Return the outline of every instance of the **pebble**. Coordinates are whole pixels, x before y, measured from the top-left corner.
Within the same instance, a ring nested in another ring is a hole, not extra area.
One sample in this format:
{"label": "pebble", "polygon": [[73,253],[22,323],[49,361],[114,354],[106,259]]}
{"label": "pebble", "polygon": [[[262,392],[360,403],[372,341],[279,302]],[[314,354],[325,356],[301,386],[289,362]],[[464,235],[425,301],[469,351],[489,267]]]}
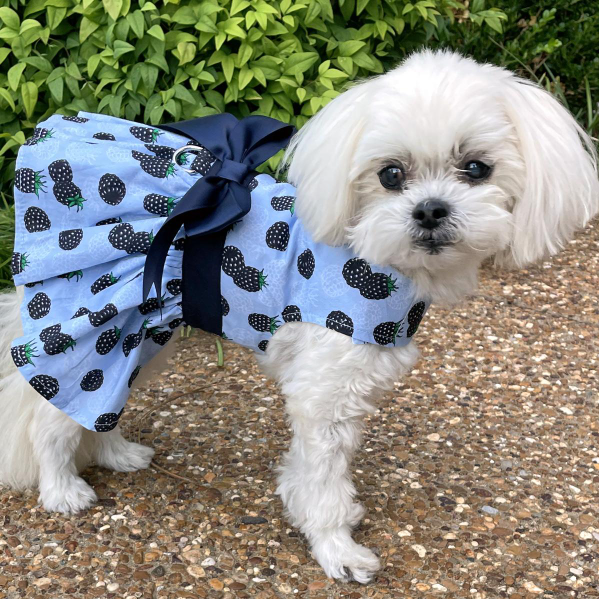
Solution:
{"label": "pebble", "polygon": [[491,506],[486,505],[481,508],[481,511],[493,516],[499,514],[499,510]]}
{"label": "pebble", "polygon": [[426,555],[427,551],[425,547],[419,544],[415,544],[411,545],[411,547],[418,555],[421,559],[422,558]]}

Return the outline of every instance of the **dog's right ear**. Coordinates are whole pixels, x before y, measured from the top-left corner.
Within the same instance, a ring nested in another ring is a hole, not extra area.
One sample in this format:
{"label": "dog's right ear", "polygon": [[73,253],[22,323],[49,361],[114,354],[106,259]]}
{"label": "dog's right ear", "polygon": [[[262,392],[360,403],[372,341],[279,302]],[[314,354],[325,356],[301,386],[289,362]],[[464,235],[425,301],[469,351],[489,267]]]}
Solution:
{"label": "dog's right ear", "polygon": [[324,242],[330,245],[339,245],[344,243],[346,229],[357,205],[352,183],[358,173],[353,163],[354,152],[365,126],[368,103],[367,99],[375,81],[371,79],[353,87],[338,96],[307,122],[291,141],[282,163],[289,165],[288,179],[297,188],[296,212],[315,241]]}

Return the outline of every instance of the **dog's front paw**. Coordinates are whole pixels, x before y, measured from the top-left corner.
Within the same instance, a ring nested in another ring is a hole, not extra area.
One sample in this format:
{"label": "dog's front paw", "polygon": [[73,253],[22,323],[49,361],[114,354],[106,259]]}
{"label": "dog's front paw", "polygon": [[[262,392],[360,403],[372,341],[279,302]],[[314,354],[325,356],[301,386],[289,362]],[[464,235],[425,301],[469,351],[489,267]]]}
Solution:
{"label": "dog's front paw", "polygon": [[40,493],[39,500],[47,512],[57,512],[65,514],[71,514],[86,510],[92,506],[97,500],[97,496],[94,490],[80,477],[72,476],[44,487]]}
{"label": "dog's front paw", "polygon": [[354,542],[346,531],[324,535],[312,545],[312,549],[314,556],[325,572],[327,576],[345,581],[356,581],[363,584],[370,582],[380,566],[380,562],[376,555],[369,549]]}

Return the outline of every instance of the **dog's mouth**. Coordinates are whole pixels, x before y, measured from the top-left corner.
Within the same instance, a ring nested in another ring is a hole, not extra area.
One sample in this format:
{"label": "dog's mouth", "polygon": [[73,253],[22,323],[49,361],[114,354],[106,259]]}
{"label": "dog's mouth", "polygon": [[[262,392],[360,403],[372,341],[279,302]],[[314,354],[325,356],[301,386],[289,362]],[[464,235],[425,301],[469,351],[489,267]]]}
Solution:
{"label": "dog's mouth", "polygon": [[455,244],[455,240],[450,235],[441,233],[430,233],[427,235],[419,235],[414,241],[414,246],[426,252],[427,254],[434,255],[440,254],[446,248],[450,247]]}

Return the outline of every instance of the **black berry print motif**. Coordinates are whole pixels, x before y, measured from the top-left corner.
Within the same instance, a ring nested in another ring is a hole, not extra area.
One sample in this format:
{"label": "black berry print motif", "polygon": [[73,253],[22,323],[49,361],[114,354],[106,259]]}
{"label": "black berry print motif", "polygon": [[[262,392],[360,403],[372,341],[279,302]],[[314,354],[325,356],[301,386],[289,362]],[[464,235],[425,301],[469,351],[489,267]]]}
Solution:
{"label": "black berry print motif", "polygon": [[255,268],[250,266],[246,266],[244,258],[240,250],[233,246],[226,246],[223,251],[222,269],[227,275],[232,277],[235,284],[242,289],[251,292],[258,292],[268,285],[266,282],[267,275]]}
{"label": "black berry print motif", "polygon": [[28,310],[29,314],[32,319],[36,320],[40,319],[44,317],[50,312],[51,304],[51,300],[46,294],[42,292],[37,292],[27,305]]}
{"label": "black berry print motif", "polygon": [[119,281],[121,277],[116,277],[110,272],[99,277],[91,286],[90,291],[94,295],[115,284]]}
{"label": "black berry print motif", "polygon": [[277,320],[277,316],[271,317],[263,314],[253,313],[248,316],[248,322],[251,327],[257,331],[262,332],[268,332],[272,335],[278,329],[279,325],[279,321]]}
{"label": "black berry print motif", "polygon": [[143,338],[144,333],[150,321],[146,319],[142,324],[142,325],[137,333],[132,333],[126,336],[123,343],[123,352],[126,358],[128,357],[132,350],[139,346]]}
{"label": "black berry print motif", "polygon": [[327,317],[326,322],[326,327],[330,329],[351,337],[353,335],[354,327],[352,319],[347,315],[340,311],[331,311]]}
{"label": "black berry print motif", "polygon": [[[154,153],[157,157],[165,159],[172,161],[175,150],[176,149],[168,146],[146,143],[145,145],[146,149]],[[187,154],[183,152],[182,156]]]}
{"label": "black berry print motif", "polygon": [[54,182],[57,183],[72,182],[73,178],[73,172],[71,167],[67,160],[61,159],[53,162],[49,165],[48,170],[49,175]]}
{"label": "black berry print motif", "polygon": [[120,338],[121,331],[118,327],[114,326],[114,328],[108,330],[101,333],[96,342],[95,348],[97,353],[101,355],[105,355],[109,353],[117,344]]}
{"label": "black berry print motif", "polygon": [[295,196],[278,196],[271,199],[271,205],[274,210],[279,211],[285,211],[289,210],[292,216],[294,214],[295,208]]}
{"label": "black berry print motif", "polygon": [[77,207],[77,211],[83,208],[83,202],[88,201],[82,197],[80,188],[71,181],[66,181],[64,182],[59,182],[54,185],[53,190],[54,195],[57,201],[62,204],[67,206],[68,208]]}
{"label": "black berry print motif", "polygon": [[387,322],[379,324],[374,328],[373,335],[376,342],[381,345],[387,345],[392,342],[395,346],[396,338],[403,332],[403,320],[398,322]]}
{"label": "black berry print motif", "polygon": [[108,235],[108,239],[111,245],[116,249],[121,250],[125,250],[133,240],[134,230],[131,224],[127,223],[120,223],[111,229]]}
{"label": "black berry print motif", "polygon": [[407,317],[408,323],[408,328],[406,334],[408,338],[413,336],[416,332],[424,314],[426,306],[424,302],[418,302],[413,305],[409,312]]}
{"label": "black berry print motif", "polygon": [[29,146],[36,145],[40,143],[43,143],[49,139],[53,138],[53,129],[39,128],[35,128],[32,136],[25,141],[24,145]]}
{"label": "black berry print motif", "polygon": [[164,346],[172,338],[173,332],[172,330],[160,330],[160,327],[153,327],[146,332],[146,338],[151,338],[157,345]]}
{"label": "black berry print motif", "polygon": [[123,200],[126,194],[126,187],[124,182],[116,175],[110,173],[106,173],[100,178],[98,186],[98,192],[102,200],[109,205],[116,206]]}
{"label": "black berry print motif", "polygon": [[237,247],[231,246],[226,246],[223,251],[222,268],[223,272],[229,276],[234,277],[241,272],[242,272],[245,267],[245,261],[241,252]]}
{"label": "black berry print motif", "polygon": [[139,161],[142,169],[143,170],[150,175],[157,178],[167,178],[173,175],[176,171],[174,163],[169,160],[146,154],[133,150],[132,153],[133,158]]}
{"label": "black berry print motif", "polygon": [[166,287],[167,291],[173,296],[177,296],[177,295],[181,294],[182,288],[181,289],[182,283],[182,279],[172,279],[167,282]]}
{"label": "black berry print motif", "polygon": [[77,342],[69,335],[64,333],[58,332],[47,336],[43,348],[46,354],[51,355],[57,355],[61,353],[65,353],[69,348],[74,351]]}
{"label": "black berry print motif", "polygon": [[75,249],[80,243],[83,237],[83,229],[73,229],[69,230],[63,231],[59,233],[59,247],[66,251]]}
{"label": "black berry print motif", "polygon": [[272,249],[281,251],[285,251],[287,248],[290,236],[290,232],[288,223],[280,221],[273,224],[266,232],[266,245]]}
{"label": "black berry print motif", "polygon": [[143,315],[147,315],[151,312],[158,310],[162,307],[164,307],[164,303],[165,293],[161,298],[159,303],[158,298],[154,297],[153,298],[149,298],[142,303],[138,307],[139,312]]}
{"label": "black berry print motif", "polygon": [[168,323],[168,325],[169,329],[173,330],[180,326],[183,322],[183,319],[181,318],[177,318]]}
{"label": "black berry print motif", "polygon": [[80,383],[80,388],[84,391],[90,392],[95,391],[101,387],[104,381],[104,375],[102,369],[94,369],[85,374]]}
{"label": "black berry print motif", "polygon": [[113,217],[111,218],[105,219],[100,221],[96,223],[96,226],[100,226],[109,224],[113,224],[122,223],[122,218],[120,217]]}
{"label": "black berry print motif", "polygon": [[89,119],[84,117],[72,116],[63,116],[62,118],[63,120],[72,122],[77,123],[84,123],[89,121]]}
{"label": "black berry print motif", "polygon": [[76,271],[70,271],[70,272],[59,275],[58,274],[58,278],[63,278],[69,281],[73,278],[75,278],[77,282],[83,277],[83,273],[81,269]]}
{"label": "black berry print motif", "polygon": [[254,190],[258,185],[258,180],[255,178],[253,178],[248,185],[248,189],[250,192]]}
{"label": "black berry print motif", "polygon": [[138,365],[132,372],[128,380],[128,388],[130,388],[137,377],[142,367]]}
{"label": "black berry print motif", "polygon": [[297,261],[297,265],[299,273],[306,279],[310,279],[314,272],[315,265],[315,261],[313,253],[310,249],[307,249],[299,255]]}
{"label": "black berry print motif", "polygon": [[116,427],[121,416],[124,410],[122,410],[118,413],[108,413],[100,415],[96,420],[94,424],[94,427],[97,432],[108,432],[112,430]]}
{"label": "black berry print motif", "polygon": [[353,258],[346,262],[342,270],[343,277],[349,286],[353,288],[359,289],[365,285],[368,280],[372,275],[372,270],[365,260],[358,258]]}
{"label": "black berry print motif", "polygon": [[55,397],[59,390],[59,383],[55,378],[45,374],[41,374],[33,377],[29,380],[29,384],[43,397],[47,400],[50,400]]}
{"label": "black berry print motif", "polygon": [[45,211],[36,207],[28,207],[24,216],[24,224],[27,231],[31,233],[44,231],[50,229],[51,225],[51,221]]}
{"label": "black berry print motif", "polygon": [[134,234],[131,240],[125,249],[128,254],[140,253],[147,254],[154,237],[152,232],[141,231]]}
{"label": "black berry print motif", "polygon": [[93,138],[101,140],[115,141],[116,139],[114,135],[110,133],[102,132],[98,132],[93,135]]}
{"label": "black berry print motif", "polygon": [[29,264],[27,260],[28,253],[23,254],[16,252],[12,254],[11,263],[11,273],[14,275],[21,274]]}
{"label": "black berry print motif", "polygon": [[35,282],[27,283],[26,282],[25,287],[32,288],[38,284],[43,285],[43,281],[37,281]]}
{"label": "black berry print motif", "polygon": [[146,211],[153,214],[164,217],[169,216],[176,206],[177,198],[162,195],[154,193],[146,195],[143,201],[143,206]]}
{"label": "black berry print motif", "polygon": [[107,322],[119,313],[115,305],[111,303],[104,306],[101,310],[94,312],[88,312],[87,314],[91,325],[95,327],[99,327]]}
{"label": "black berry print motif", "polygon": [[290,305],[285,307],[281,314],[282,318],[283,318],[284,322],[301,322],[302,318],[300,310],[298,306],[294,305]]}
{"label": "black berry print motif", "polygon": [[177,251],[184,251],[185,238],[181,236],[181,238],[175,240],[173,244],[172,243],[173,248]]}
{"label": "black berry print motif", "polygon": [[263,340],[258,343],[258,347],[261,351],[265,352],[267,348],[268,344],[268,340]]}
{"label": "black berry print motif", "polygon": [[56,335],[61,332],[61,324],[59,323],[45,328],[40,332],[39,336],[40,340],[44,343],[48,341],[52,337]]}
{"label": "black berry print motif", "polygon": [[11,348],[11,356],[16,367],[21,367],[27,364],[35,365],[31,358],[40,356],[36,352],[36,343],[32,340],[25,344],[19,345]]}
{"label": "black berry print motif", "polygon": [[130,127],[131,134],[135,137],[145,143],[155,143],[158,138],[163,132],[158,129],[154,128],[135,126]]}
{"label": "black berry print motif", "polygon": [[348,285],[353,288],[359,289],[361,295],[367,299],[384,299],[390,296],[393,292],[397,291],[396,280],[390,276],[383,273],[372,273],[371,268],[365,260],[357,258],[353,258],[346,262],[342,271],[343,276]]}
{"label": "black berry print motif", "polygon": [[[206,175],[215,159],[211,152],[204,148],[201,150],[196,153],[198,154],[194,154],[194,158],[189,168],[194,171],[202,175]],[[252,189],[250,183],[249,189]]]}
{"label": "black berry print motif", "polygon": [[383,273],[373,273],[367,283],[360,290],[361,295],[367,299],[376,299],[374,300],[384,299],[390,296],[392,292],[397,291],[396,280],[390,276]]}
{"label": "black berry print motif", "polygon": [[266,282],[267,275],[264,275],[263,270],[259,271],[255,267],[246,266],[242,271],[233,278],[235,284],[242,289],[249,292],[256,292],[261,291],[264,287],[269,285]]}
{"label": "black berry print motif", "polygon": [[72,320],[81,316],[90,314],[90,310],[85,307],[80,307],[71,318]]}
{"label": "black berry print motif", "polygon": [[30,168],[20,168],[15,171],[15,176],[14,183],[17,190],[23,193],[34,193],[38,198],[40,189],[45,192],[45,178],[42,174],[44,170],[34,171]]}
{"label": "black berry print motif", "polygon": [[61,324],[56,324],[45,328],[40,332],[39,336],[40,340],[44,343],[49,339],[54,336],[61,332]]}
{"label": "black berry print motif", "polygon": [[227,316],[229,313],[230,309],[228,301],[221,295],[221,312],[223,317]]}

